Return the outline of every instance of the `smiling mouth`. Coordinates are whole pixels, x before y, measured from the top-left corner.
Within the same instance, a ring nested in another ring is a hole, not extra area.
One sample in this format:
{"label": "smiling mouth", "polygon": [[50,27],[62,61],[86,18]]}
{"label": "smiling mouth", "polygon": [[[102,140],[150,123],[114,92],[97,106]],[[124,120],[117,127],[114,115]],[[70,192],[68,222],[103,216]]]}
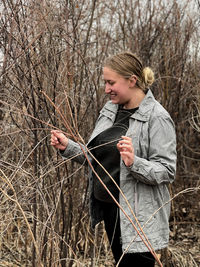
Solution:
{"label": "smiling mouth", "polygon": [[112,94],[114,93],[110,94],[110,98],[116,97],[118,95],[116,94]]}

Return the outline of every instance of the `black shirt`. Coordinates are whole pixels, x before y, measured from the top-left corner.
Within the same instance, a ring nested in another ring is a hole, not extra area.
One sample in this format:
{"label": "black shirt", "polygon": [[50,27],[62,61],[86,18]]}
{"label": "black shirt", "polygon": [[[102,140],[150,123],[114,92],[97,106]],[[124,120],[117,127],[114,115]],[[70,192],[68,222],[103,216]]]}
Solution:
{"label": "black shirt", "polygon": [[[95,157],[102,165],[108,172],[116,182],[119,186],[120,164],[120,154],[116,146],[122,135],[125,135],[128,129],[129,125],[129,118],[138,108],[131,109],[127,109],[119,108],[113,126],[107,129],[101,133],[89,144],[89,148],[95,148],[90,151]],[[118,200],[119,191],[116,186],[111,179],[102,168],[94,159],[93,166],[98,175],[117,200]],[[112,202],[114,201],[93,172],[94,186],[94,194],[95,198],[101,201],[108,202]]]}

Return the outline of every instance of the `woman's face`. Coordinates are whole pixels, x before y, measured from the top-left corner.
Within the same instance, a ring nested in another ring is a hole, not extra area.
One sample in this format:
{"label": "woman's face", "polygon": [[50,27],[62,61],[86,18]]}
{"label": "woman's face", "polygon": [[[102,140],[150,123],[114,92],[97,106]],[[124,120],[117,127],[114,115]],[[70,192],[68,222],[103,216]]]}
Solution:
{"label": "woman's face", "polygon": [[105,93],[109,95],[112,102],[112,103],[116,104],[120,104],[124,105],[124,107],[128,108],[129,105],[133,96],[134,92],[133,86],[135,85],[136,80],[126,79],[111,69],[107,67],[104,67],[103,70],[103,76],[105,83]]}

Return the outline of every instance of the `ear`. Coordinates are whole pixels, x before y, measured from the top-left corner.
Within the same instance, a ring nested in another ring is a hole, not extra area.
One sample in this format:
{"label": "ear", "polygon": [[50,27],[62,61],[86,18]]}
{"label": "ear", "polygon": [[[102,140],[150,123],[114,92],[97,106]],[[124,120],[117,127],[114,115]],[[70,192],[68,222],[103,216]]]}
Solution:
{"label": "ear", "polygon": [[137,80],[137,76],[136,75],[132,75],[129,79],[130,84],[130,88],[131,88],[135,87]]}

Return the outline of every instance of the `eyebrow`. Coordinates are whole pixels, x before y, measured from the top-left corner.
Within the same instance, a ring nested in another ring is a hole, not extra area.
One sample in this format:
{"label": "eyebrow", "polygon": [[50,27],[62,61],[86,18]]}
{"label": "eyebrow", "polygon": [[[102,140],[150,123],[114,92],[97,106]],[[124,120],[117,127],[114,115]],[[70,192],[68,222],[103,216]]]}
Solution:
{"label": "eyebrow", "polygon": [[110,80],[104,79],[105,82],[114,82],[114,80]]}

